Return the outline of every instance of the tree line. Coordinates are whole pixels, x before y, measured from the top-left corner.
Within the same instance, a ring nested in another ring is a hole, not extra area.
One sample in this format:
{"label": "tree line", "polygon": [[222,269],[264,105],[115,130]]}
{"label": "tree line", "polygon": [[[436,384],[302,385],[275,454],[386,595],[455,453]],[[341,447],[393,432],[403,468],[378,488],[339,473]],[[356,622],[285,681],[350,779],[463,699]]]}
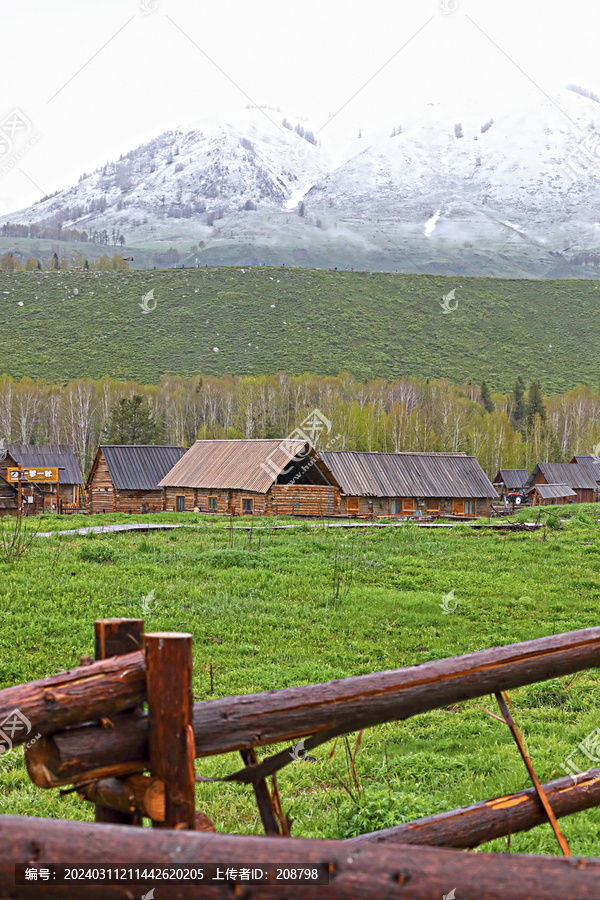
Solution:
{"label": "tree line", "polygon": [[111,258],[106,253],[89,261],[82,252],[78,251],[71,255],[70,261],[63,255],[59,258],[58,253],[54,252],[52,256],[41,261],[32,255],[27,258],[24,263],[13,252],[8,252],[0,256],[0,270],[12,274],[19,272],[40,270],[49,271],[59,270],[68,271],[74,268],[106,272],[124,272],[129,271],[129,261],[120,255],[115,253]]}
{"label": "tree line", "polygon": [[290,434],[315,407],[332,422],[330,434],[321,436],[330,448],[389,452],[410,451],[463,451],[476,456],[491,478],[500,467],[532,469],[537,461],[568,461],[574,454],[590,455],[600,440],[600,394],[582,386],[561,395],[544,396],[537,381],[527,386],[519,378],[508,394],[491,393],[486,383],[455,385],[445,379],[404,378],[395,381],[375,380],[363,383],[347,372],[335,377],[279,373],[272,376],[177,377],[165,374],[158,385],[143,385],[134,381],[120,382],[107,377],[100,380],[79,379],[63,385],[23,377],[19,382],[6,375],[0,378],[0,439],[5,442],[73,444],[84,473],[88,471],[99,443],[164,443],[188,446],[198,438],[279,438]]}

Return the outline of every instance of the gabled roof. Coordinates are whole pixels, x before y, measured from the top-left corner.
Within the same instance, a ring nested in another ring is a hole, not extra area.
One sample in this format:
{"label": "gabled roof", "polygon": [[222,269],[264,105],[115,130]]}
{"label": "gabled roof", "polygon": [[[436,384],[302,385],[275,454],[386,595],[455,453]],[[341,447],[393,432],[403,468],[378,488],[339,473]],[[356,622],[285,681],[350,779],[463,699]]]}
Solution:
{"label": "gabled roof", "polygon": [[430,453],[386,453],[351,451],[320,451],[319,454],[347,496],[402,497],[497,498],[498,494],[485,474],[476,458],[460,454]]}
{"label": "gabled roof", "polygon": [[575,491],[565,484],[537,484],[528,490],[531,491],[536,491],[542,499],[554,499],[570,497],[576,497],[577,495]]}
{"label": "gabled roof", "polygon": [[493,482],[494,486],[496,484],[503,483],[507,489],[511,490],[521,488],[526,482],[528,477],[528,473],[526,469],[500,469]]}
{"label": "gabled roof", "polygon": [[49,467],[59,467],[59,484],[82,484],[83,480],[80,468],[73,447],[69,445],[51,444],[41,444],[37,445],[14,443],[8,443],[6,449],[11,458],[18,464],[24,467],[40,468]]}
{"label": "gabled roof", "polygon": [[597,456],[593,456],[575,456],[571,462],[587,467],[588,470],[592,475],[596,483],[600,483],[600,458]]}
{"label": "gabled roof", "polygon": [[255,440],[197,440],[185,455],[160,482],[161,487],[177,487],[246,490],[265,494],[286,466],[296,457],[316,456],[307,441],[280,439],[259,439]]}
{"label": "gabled roof", "polygon": [[[185,454],[185,447],[170,445],[101,445],[99,449],[106,463],[115,490],[129,490],[156,491],[160,490],[160,481]],[[95,464],[88,479],[89,482],[95,469]]]}
{"label": "gabled roof", "polygon": [[596,489],[598,485],[593,474],[587,465],[568,463],[538,463],[529,477],[527,482],[527,486],[531,486],[534,482],[538,474],[541,473],[548,484],[565,484],[574,489]]}

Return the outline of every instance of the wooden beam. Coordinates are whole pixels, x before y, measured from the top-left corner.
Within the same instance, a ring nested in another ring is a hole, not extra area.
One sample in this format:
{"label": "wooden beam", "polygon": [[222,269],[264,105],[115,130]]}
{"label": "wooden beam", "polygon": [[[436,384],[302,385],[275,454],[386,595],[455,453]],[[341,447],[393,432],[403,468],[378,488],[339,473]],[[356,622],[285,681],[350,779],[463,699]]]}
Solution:
{"label": "wooden beam", "polygon": [[191,722],[193,704],[192,681],[193,668],[192,653],[192,635],[179,633],[153,633],[144,635],[147,676],[149,750],[150,772],[165,784],[165,820],[152,820],[153,828],[194,828],[195,799],[194,762],[194,736]]}
{"label": "wooden beam", "polygon": [[[96,662],[29,683],[0,690],[0,722],[17,709],[32,723],[32,730],[46,734],[89,721],[111,716],[137,705],[145,699],[145,666],[143,652],[137,652]],[[13,747],[28,740],[29,734],[16,734],[12,741]]]}
{"label": "wooden beam", "polygon": [[148,727],[146,714],[141,715],[121,714],[104,720],[100,725],[94,723],[40,738],[26,753],[26,763],[29,776],[36,786],[47,789],[69,784],[142,772],[148,768]]}
{"label": "wooden beam", "polygon": [[[386,722],[400,720],[435,708],[600,666],[600,628],[592,628],[434,661],[406,668],[346,678],[324,683],[205,701],[193,705],[193,724],[196,758],[306,738],[305,749],[309,750],[334,737]],[[144,720],[130,721],[121,716],[110,731],[96,727],[61,733],[50,740],[50,747],[39,741],[33,747],[48,787],[64,784],[85,776],[86,768],[77,765],[77,754],[98,777],[143,767],[148,757],[140,754]],[[288,748],[276,757],[270,757],[258,766],[248,766],[233,777],[248,782],[264,778],[292,760]],[[14,690],[29,691],[32,686],[24,686]],[[115,740],[119,728],[124,732]],[[70,780],[64,781],[67,770]]]}
{"label": "wooden beam", "polygon": [[[150,818],[154,821],[161,822],[165,821],[165,791],[164,784],[159,778],[138,774],[125,779],[121,778],[108,778],[99,780],[83,786],[80,792],[81,797],[94,803],[110,812],[128,814],[132,821],[134,816]],[[112,824],[119,824],[116,820]],[[120,824],[127,824],[126,820]],[[106,818],[99,821],[108,821]]]}
{"label": "wooden beam", "polygon": [[[266,835],[278,835],[281,833],[278,825],[273,803],[266,780],[262,780],[254,783],[254,791],[260,816]],[[245,765],[255,765],[258,761],[255,749],[241,750],[242,759]]]}
{"label": "wooden beam", "polygon": [[[103,660],[111,657],[122,656],[143,648],[144,621],[140,619],[125,619],[114,618],[95,621],[95,660]],[[142,825],[142,817],[135,809],[130,811],[122,809],[115,809],[96,802],[95,811],[95,821],[104,823]]]}
{"label": "wooden beam", "polygon": [[[468,853],[444,848],[406,845],[382,846],[278,837],[263,837],[214,834],[208,835],[192,831],[152,830],[82,822],[0,815],[0,895],[28,900],[43,895],[45,899],[92,900],[122,900],[142,895],[153,886],[94,886],[75,882],[66,887],[37,883],[15,889],[15,861],[45,864],[60,863],[82,868],[148,865],[152,867],[218,865],[236,868],[256,866],[266,862],[288,868],[309,868],[318,864],[327,866],[330,881],[328,886],[285,887],[268,884],[230,886],[230,893],[252,900],[281,900],[302,896],[303,900],[438,900],[456,890],[456,900],[567,900],[595,900],[600,882],[600,860],[505,854]],[[168,883],[168,900],[213,900],[224,897],[223,883],[184,886]]]}
{"label": "wooden beam", "polygon": [[[548,821],[534,787],[516,793],[487,800],[378,831],[364,834],[345,842],[349,844],[366,842],[381,844],[414,844],[468,849],[476,847],[491,840],[529,830]],[[542,787],[555,816],[559,818],[600,805],[600,768],[595,768],[575,776],[569,776],[545,783]]]}

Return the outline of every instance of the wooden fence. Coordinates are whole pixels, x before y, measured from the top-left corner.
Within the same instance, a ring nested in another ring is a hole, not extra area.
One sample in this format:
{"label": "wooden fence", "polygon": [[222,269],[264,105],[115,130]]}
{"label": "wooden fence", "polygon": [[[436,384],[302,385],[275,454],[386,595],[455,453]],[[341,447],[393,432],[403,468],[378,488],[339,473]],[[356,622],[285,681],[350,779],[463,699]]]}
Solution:
{"label": "wooden fence", "polygon": [[[32,782],[43,789],[73,785],[82,800],[95,804],[95,823],[0,816],[0,897],[39,897],[42,885],[15,885],[15,863],[103,866],[222,864],[239,868],[260,861],[294,867],[321,865],[329,872],[329,886],[230,884],[225,894],[222,885],[169,885],[168,898],[239,896],[257,898],[441,898],[455,888],[457,900],[541,898],[559,900],[600,897],[600,860],[579,860],[500,854],[463,854],[460,850],[550,822],[565,856],[571,855],[556,819],[600,804],[600,768],[540,785],[504,701],[503,691],[600,665],[600,627],[572,632],[399,669],[352,677],[325,683],[192,703],[192,637],[184,633],[144,633],[143,620],[112,619],[95,622],[95,661],[83,656],[79,668],[0,691],[0,724],[17,711],[30,727],[14,734],[12,744],[26,743],[26,764]],[[513,733],[535,787],[345,841],[299,840],[291,836],[276,785],[276,773],[299,757],[293,746],[302,739],[305,753],[334,737],[492,693],[497,696],[502,716]],[[195,782],[207,780],[237,782],[252,786],[266,838],[216,834],[206,815],[196,810]],[[44,897],[131,898],[143,892],[126,885],[55,884],[43,884]],[[195,777],[193,759],[239,750],[243,766],[220,780]],[[256,748],[284,741],[290,746],[259,761]],[[155,833],[135,828],[149,818]]]}

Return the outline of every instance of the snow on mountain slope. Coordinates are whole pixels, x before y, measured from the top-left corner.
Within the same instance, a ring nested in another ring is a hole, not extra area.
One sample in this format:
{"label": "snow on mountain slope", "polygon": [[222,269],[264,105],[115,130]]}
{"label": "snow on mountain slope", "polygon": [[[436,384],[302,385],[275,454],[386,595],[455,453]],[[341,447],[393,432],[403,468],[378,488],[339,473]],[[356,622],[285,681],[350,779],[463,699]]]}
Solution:
{"label": "snow on mountain slope", "polygon": [[[47,223],[93,232],[104,229],[122,233],[128,245],[201,240],[224,261],[260,256],[265,248],[310,265],[352,263],[383,268],[431,271],[470,271],[474,274],[557,274],[547,266],[599,265],[600,176],[600,103],[593,97],[567,89],[551,99],[540,95],[521,109],[508,112],[459,110],[429,103],[416,119],[393,113],[397,124],[340,147],[327,145],[327,131],[313,133],[305,123],[289,122],[277,111],[254,108],[228,118],[203,121],[160,136],[81,180],[78,184],[20,212],[4,216],[0,222]],[[289,126],[307,129],[308,142]]]}
{"label": "snow on mountain slope", "polygon": [[[510,227],[533,240],[553,245],[565,238],[585,241],[583,234],[597,220],[600,201],[600,151],[597,159],[577,146],[586,139],[594,146],[596,129],[600,126],[600,104],[571,91],[565,91],[553,102],[543,98],[532,108],[487,119],[466,115],[454,120],[441,108],[429,107],[418,122],[408,122],[400,134],[371,146],[316,184],[304,198],[307,215],[361,227],[376,220],[413,226],[430,239],[451,235],[465,239],[481,239],[480,227],[500,233]],[[570,155],[582,174],[574,179],[564,166]]]}
{"label": "snow on mountain slope", "polygon": [[[252,108],[225,120],[210,119],[192,124],[181,130],[166,132],[92,174],[81,177],[78,184],[22,211],[5,216],[3,221],[26,223],[62,220],[63,227],[84,230],[119,228],[130,243],[146,238],[175,240],[186,231],[186,220],[193,220],[196,227],[201,223],[209,235],[211,225],[228,214],[264,207],[281,209],[295,192],[299,195],[331,168],[331,161],[326,151],[314,146],[289,127],[284,127],[282,113]],[[311,130],[295,120],[292,124]]]}

